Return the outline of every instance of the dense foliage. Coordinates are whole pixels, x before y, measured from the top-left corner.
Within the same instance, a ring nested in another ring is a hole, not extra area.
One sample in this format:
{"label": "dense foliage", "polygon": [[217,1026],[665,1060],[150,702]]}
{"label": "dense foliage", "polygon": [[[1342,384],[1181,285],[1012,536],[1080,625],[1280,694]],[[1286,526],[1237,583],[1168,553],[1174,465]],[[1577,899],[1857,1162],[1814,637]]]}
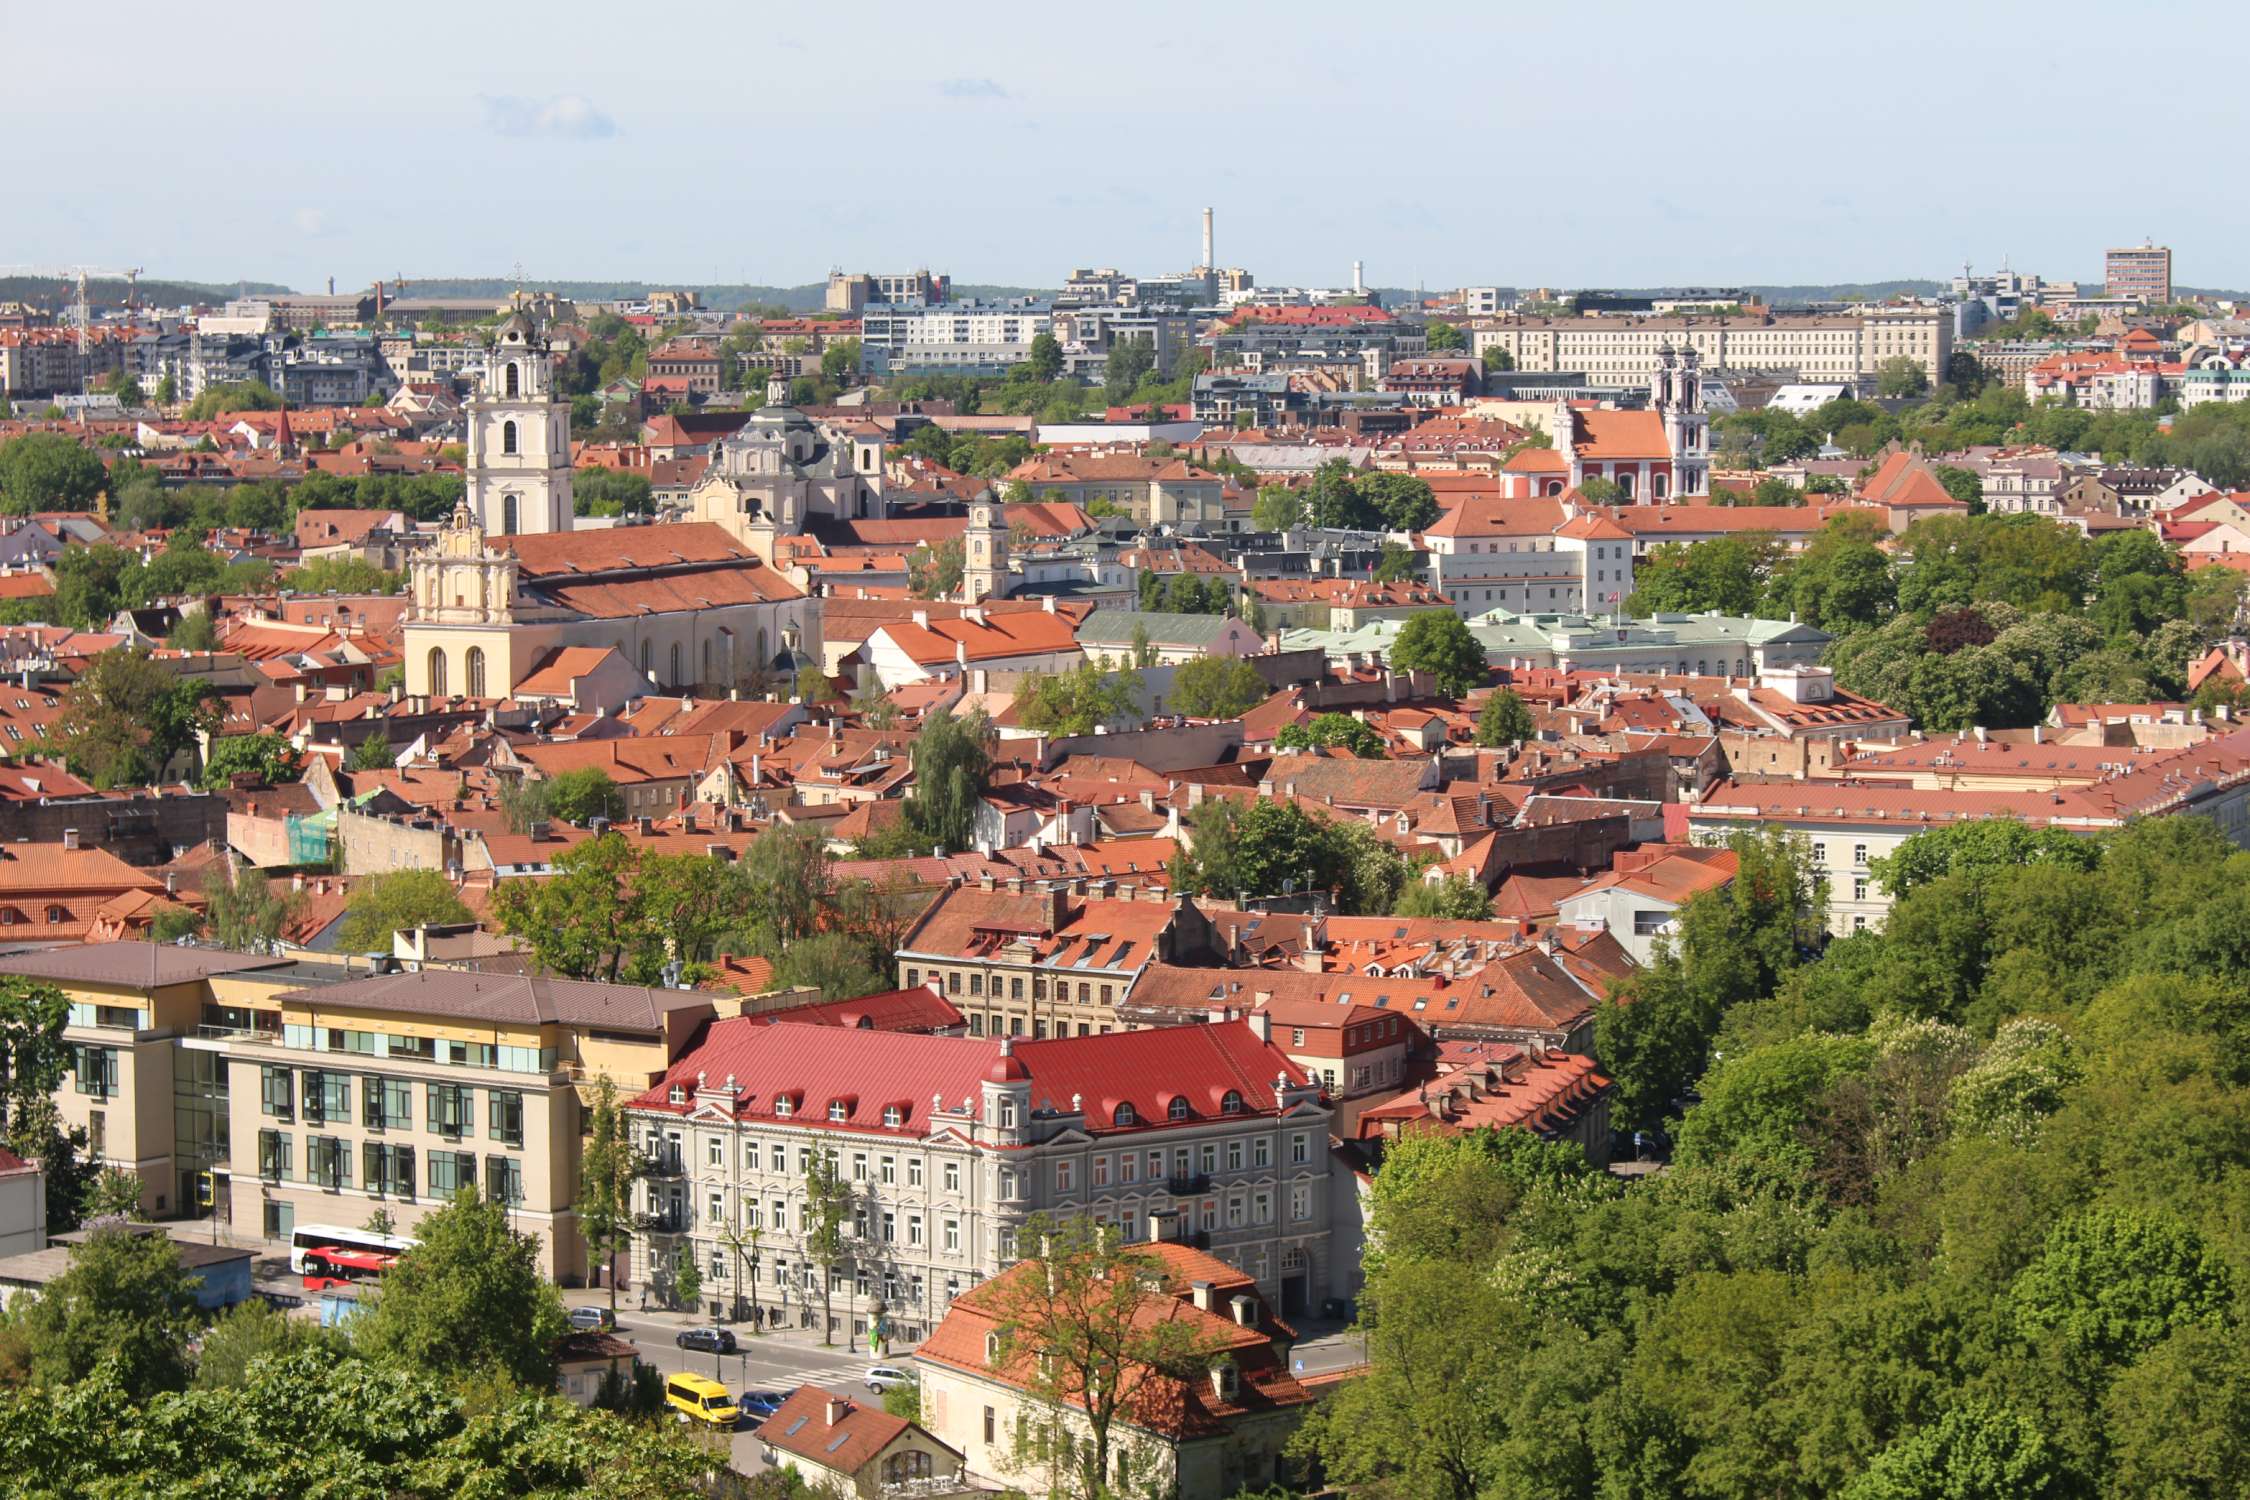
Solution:
{"label": "dense foliage", "polygon": [[2181,558],[2150,533],[2127,529],[2094,541],[2075,529],[2032,515],[1976,515],[1919,520],[1886,552],[1871,519],[1849,515],[1832,522],[1794,558],[1764,538],[1736,537],[1656,547],[1637,569],[1632,612],[1716,610],[1778,618],[1792,615],[1839,637],[1826,655],[1840,685],[1907,714],[1926,730],[2023,726],[2040,720],[2055,702],[2140,702],[2183,698],[2189,667],[2211,644],[2232,631],[2250,576],[2217,566],[2187,571]]}
{"label": "dense foliage", "polygon": [[1968,825],[1918,835],[1885,868],[1907,887],[1885,927],[1814,947],[1805,940],[1818,903],[1787,840],[1744,845],[1744,879],[1690,903],[1679,944],[1602,1013],[1606,1049],[1624,1012],[1653,1011],[1612,1059],[1627,1117],[1673,1130],[1677,1149],[1666,1173],[1628,1188],[1561,1170],[1542,1177],[1479,1136],[1402,1142],[1376,1176],[1366,1322],[1375,1375],[1334,1395],[1302,1439],[1333,1477],[1381,1496],[1765,1500],[2234,1495],[2250,1465],[2250,1166],[2250,861],[2205,820],[2176,816],[2078,842]]}

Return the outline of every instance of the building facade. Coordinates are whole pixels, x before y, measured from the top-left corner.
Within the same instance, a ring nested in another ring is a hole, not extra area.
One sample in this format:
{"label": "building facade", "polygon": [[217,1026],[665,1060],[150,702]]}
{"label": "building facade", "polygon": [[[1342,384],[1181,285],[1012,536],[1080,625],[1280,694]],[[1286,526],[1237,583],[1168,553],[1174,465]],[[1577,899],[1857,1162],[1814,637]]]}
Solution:
{"label": "building facade", "polygon": [[2146,243],[2140,247],[2112,248],[2105,253],[2105,294],[2110,297],[2130,298],[2145,305],[2168,304],[2174,300],[2172,277],[2172,253],[2170,248]]}
{"label": "building facade", "polygon": [[1903,355],[1920,365],[1933,386],[1941,381],[1952,351],[1953,329],[1950,313],[1937,307],[1875,307],[1854,315],[1758,315],[1690,317],[1513,317],[1478,322],[1472,329],[1472,350],[1480,359],[1492,348],[1507,351],[1517,371],[1582,371],[1598,379],[1641,382],[1655,375],[1664,349],[1692,349],[1709,371],[1788,371],[1804,381],[1872,381],[1885,361]]}
{"label": "building facade", "polygon": [[[1284,1308],[1311,1307],[1338,1274],[1329,1257],[1328,1108],[1317,1084],[1241,1022],[1042,1041],[879,1032],[745,1019],[720,1022],[628,1111],[651,1168],[635,1189],[644,1227],[633,1249],[636,1274],[666,1281],[683,1256],[694,1257],[709,1299],[755,1321],[863,1338],[872,1326],[904,1340],[921,1340],[959,1296],[1017,1259],[1016,1231],[1034,1214],[1092,1217],[1127,1242],[1194,1243],[1239,1269]],[[812,1174],[831,1164],[840,1182],[838,1255],[824,1266],[816,1252],[823,1225]]]}

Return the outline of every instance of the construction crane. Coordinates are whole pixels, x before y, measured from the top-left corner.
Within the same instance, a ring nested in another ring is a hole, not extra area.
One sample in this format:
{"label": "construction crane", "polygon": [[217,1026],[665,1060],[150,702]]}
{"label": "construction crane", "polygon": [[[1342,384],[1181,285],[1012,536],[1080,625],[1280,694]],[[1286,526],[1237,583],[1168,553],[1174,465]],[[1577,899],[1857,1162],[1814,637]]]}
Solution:
{"label": "construction crane", "polygon": [[97,278],[124,281],[127,285],[127,307],[136,317],[139,310],[137,283],[144,268],[138,266],[127,269],[115,270],[82,265],[64,268],[32,265],[0,266],[0,275],[56,280],[75,287],[69,313],[77,328],[80,351],[85,352],[91,323],[89,289],[90,280]]}

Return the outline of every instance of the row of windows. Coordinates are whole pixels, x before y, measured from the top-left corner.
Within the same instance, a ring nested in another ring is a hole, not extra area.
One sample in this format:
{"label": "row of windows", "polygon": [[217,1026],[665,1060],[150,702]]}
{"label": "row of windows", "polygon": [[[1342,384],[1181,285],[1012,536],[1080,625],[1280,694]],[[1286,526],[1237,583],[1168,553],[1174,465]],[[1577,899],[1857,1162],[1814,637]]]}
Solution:
{"label": "row of windows", "polygon": [[[301,1181],[333,1192],[353,1187],[354,1153],[351,1141],[332,1135],[306,1134],[302,1177],[296,1170],[295,1136],[288,1132],[265,1128],[259,1135],[259,1176],[270,1182]],[[365,1191],[374,1195],[411,1199],[416,1196],[415,1147],[363,1141],[357,1154]],[[461,1188],[474,1188],[478,1181],[478,1159],[474,1152],[435,1150],[425,1153],[427,1191],[434,1197],[449,1197]],[[520,1203],[524,1198],[521,1162],[511,1157],[489,1155],[484,1158],[486,1196],[496,1202]]]}
{"label": "row of windows", "polygon": [[[356,1093],[364,1126],[372,1131],[413,1129],[413,1082],[369,1074],[361,1077],[345,1073],[261,1065],[261,1105],[263,1114],[280,1120],[322,1124],[351,1124]],[[429,1132],[453,1139],[475,1136],[475,1090],[468,1085],[424,1083],[426,1124]],[[524,1140],[524,1096],[517,1090],[486,1089],[486,1129],[497,1144],[520,1148]]]}

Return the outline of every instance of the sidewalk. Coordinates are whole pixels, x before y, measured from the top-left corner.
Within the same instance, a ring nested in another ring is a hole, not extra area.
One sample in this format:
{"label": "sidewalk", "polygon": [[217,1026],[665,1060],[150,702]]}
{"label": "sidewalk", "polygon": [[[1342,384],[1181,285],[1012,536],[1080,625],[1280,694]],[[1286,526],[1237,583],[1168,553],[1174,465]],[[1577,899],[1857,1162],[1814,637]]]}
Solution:
{"label": "sidewalk", "polygon": [[[815,1350],[845,1351],[862,1358],[868,1357],[865,1334],[850,1339],[840,1332],[832,1343],[823,1346],[819,1329],[799,1326],[793,1321],[786,1326],[770,1322],[761,1328],[748,1318],[718,1320],[716,1326],[727,1328],[744,1344],[773,1343]],[[619,1291],[616,1310],[620,1322],[672,1331],[715,1325],[707,1311],[673,1309],[652,1298],[644,1308],[640,1288],[626,1288]],[[610,1305],[607,1288],[561,1290],[566,1308]],[[905,1357],[919,1344],[893,1338],[887,1342],[885,1358]],[[775,1304],[760,1303],[769,1318],[775,1311]],[[787,1307],[793,1319],[801,1309],[793,1302]]]}

